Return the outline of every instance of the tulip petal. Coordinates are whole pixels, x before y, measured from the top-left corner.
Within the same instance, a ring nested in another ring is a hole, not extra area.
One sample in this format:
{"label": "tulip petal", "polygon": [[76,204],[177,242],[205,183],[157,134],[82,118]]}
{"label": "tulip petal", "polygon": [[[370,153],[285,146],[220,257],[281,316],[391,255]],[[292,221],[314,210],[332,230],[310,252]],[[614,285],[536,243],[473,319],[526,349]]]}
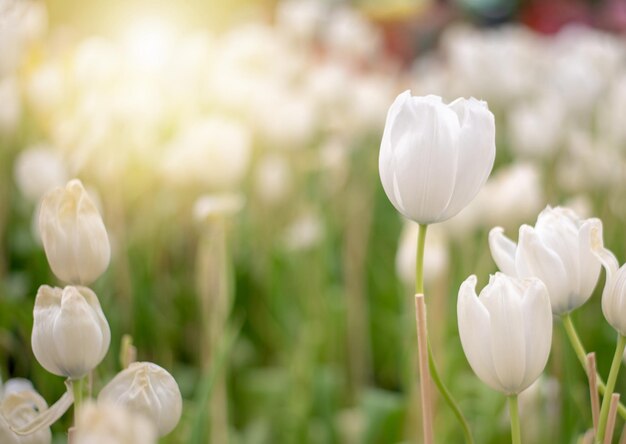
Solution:
{"label": "tulip petal", "polygon": [[491,341],[489,325],[489,313],[483,305],[476,294],[476,276],[472,275],[463,282],[459,290],[457,306],[457,312],[459,333],[463,349],[470,365],[478,377],[489,386],[497,390],[502,390],[496,374],[489,345]]}
{"label": "tulip petal", "polygon": [[519,239],[516,254],[516,267],[519,277],[523,278],[530,277],[536,277],[543,281],[547,288],[549,293],[553,313],[562,314],[574,308],[570,306],[570,292],[568,281],[568,276],[561,260],[555,253],[545,246],[533,228],[524,224],[520,229]]}
{"label": "tulip petal", "polygon": [[493,167],[496,149],[495,142],[495,121],[494,116],[488,108],[486,102],[481,101],[471,98],[467,100],[460,97],[448,106],[457,114],[460,124],[460,133],[458,139],[458,164],[452,197],[440,219],[445,220],[459,213],[477,194],[486,181]]}
{"label": "tulip petal", "polygon": [[526,371],[526,342],[524,332],[524,322],[522,314],[522,301],[519,295],[519,291],[516,287],[517,283],[505,275],[499,274],[487,288],[489,292],[481,296],[481,300],[489,313],[491,334],[491,342],[490,346],[493,357],[494,366],[502,391],[506,394],[514,394],[519,393]]}
{"label": "tulip petal", "polygon": [[584,302],[589,299],[599,279],[601,265],[598,259],[593,252],[591,248],[591,234],[592,230],[598,230],[602,231],[602,221],[596,218],[585,220],[579,229],[579,260],[580,262],[579,269],[581,273],[580,282],[579,295]]}
{"label": "tulip petal", "polygon": [[524,330],[526,338],[526,370],[524,380],[521,386],[520,390],[524,390],[529,386],[538,378],[545,368],[549,355],[551,347],[552,331],[553,325],[551,307],[548,292],[543,282],[538,279],[529,279],[523,296],[522,307],[524,319]]}
{"label": "tulip petal", "polygon": [[489,245],[493,259],[496,264],[501,271],[510,276],[516,277],[517,273],[515,265],[515,258],[517,246],[514,242],[504,235],[504,230],[500,227],[495,227],[489,231]]}
{"label": "tulip petal", "polygon": [[54,321],[58,315],[60,308],[62,293],[62,289],[43,285],[38,289],[33,312],[34,320],[31,341],[31,346],[34,354],[38,362],[48,371],[58,376],[66,376],[57,363],[58,350],[55,341],[50,340],[50,333],[53,329]]}

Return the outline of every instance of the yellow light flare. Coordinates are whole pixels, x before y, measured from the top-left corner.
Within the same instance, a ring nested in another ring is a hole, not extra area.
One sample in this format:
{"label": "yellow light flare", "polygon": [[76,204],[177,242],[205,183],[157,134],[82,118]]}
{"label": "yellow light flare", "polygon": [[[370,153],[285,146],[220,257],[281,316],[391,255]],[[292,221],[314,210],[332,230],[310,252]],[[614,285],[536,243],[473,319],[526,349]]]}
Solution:
{"label": "yellow light flare", "polygon": [[132,24],[130,29],[127,31],[123,42],[129,61],[133,67],[141,71],[155,72],[163,68],[166,64],[173,51],[176,38],[176,33],[172,24],[160,18],[152,17],[154,18],[145,18]]}

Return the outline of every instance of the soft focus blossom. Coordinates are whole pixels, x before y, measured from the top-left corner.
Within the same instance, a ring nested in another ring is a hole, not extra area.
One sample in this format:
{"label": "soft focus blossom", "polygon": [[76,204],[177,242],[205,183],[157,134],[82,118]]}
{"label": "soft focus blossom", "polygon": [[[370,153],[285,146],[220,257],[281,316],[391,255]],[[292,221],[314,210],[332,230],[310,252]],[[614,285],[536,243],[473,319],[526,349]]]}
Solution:
{"label": "soft focus blossom", "polygon": [[457,310],[459,333],[464,352],[473,370],[481,380],[492,388],[508,395],[518,394],[532,384],[544,370],[550,352],[552,336],[552,317],[547,289],[541,281],[535,278],[519,279],[497,273],[491,277],[488,285],[480,293],[478,297],[476,293],[476,276],[471,276],[464,281],[459,290]]}
{"label": "soft focus blossom", "polygon": [[239,194],[217,194],[213,195],[204,195],[197,199],[194,205],[193,212],[194,219],[199,222],[202,222],[216,217],[233,215],[241,211],[245,204],[245,198]]}
{"label": "soft focus blossom", "polygon": [[519,238],[517,244],[505,236],[501,227],[492,228],[489,234],[489,243],[492,255],[500,270],[508,275],[521,278],[534,277],[541,279],[547,287],[553,312],[558,315],[567,313],[583,305],[591,295],[599,276],[600,264],[592,252],[590,243],[591,229],[602,222],[597,219],[580,219],[572,210],[561,207],[552,208],[548,206],[539,214],[535,226],[522,225],[519,230]]}
{"label": "soft focus blossom", "polygon": [[67,286],[63,289],[44,285],[39,288],[35,302],[34,313],[34,321],[31,342],[34,355],[40,364],[51,373],[73,379],[79,379],[95,368],[104,359],[110,344],[110,329],[95,292],[86,287]]}
{"label": "soft focus blossom", "polygon": [[323,223],[318,214],[311,211],[306,211],[295,218],[287,228],[283,236],[283,241],[288,250],[297,251],[307,250],[317,245],[323,238],[325,231]]}
{"label": "soft focus blossom", "polygon": [[622,336],[626,336],[626,264],[620,267],[615,255],[609,250],[604,248],[602,236],[602,226],[600,222],[593,226],[591,237],[589,241],[594,253],[606,271],[606,282],[603,290],[602,299],[602,309],[604,316],[609,324]]}
{"label": "soft focus blossom", "polygon": [[21,436],[13,432],[10,427],[20,427],[29,423],[41,412],[48,408],[47,404],[41,396],[30,387],[23,385],[18,389],[5,392],[0,403],[0,441],[3,444],[50,444],[52,436],[49,427],[42,428],[32,434]]}
{"label": "soft focus blossom", "polygon": [[117,406],[122,406],[133,412],[145,415],[157,428],[159,436],[164,436],[174,429],[180,419],[182,411],[182,397],[176,381],[166,370],[155,364],[147,362],[135,362],[121,372],[102,389],[98,397],[98,403],[111,403]]}
{"label": "soft focus blossom", "polygon": [[50,147],[44,144],[40,144],[32,146],[21,152],[16,160],[14,168],[14,174],[15,180],[22,194],[30,200],[36,202],[45,194],[55,188],[60,187],[65,185],[68,179],[65,165],[62,159],[57,152]]}
{"label": "soft focus blossom", "polygon": [[494,117],[485,103],[474,99],[458,99],[446,106],[437,96],[412,97],[408,90],[397,97],[389,110],[382,140],[379,161],[379,172],[385,192],[392,203],[404,216],[421,224],[426,224],[443,221],[457,214],[475,197],[491,172],[495,156],[495,128]]}
{"label": "soft focus blossom", "polygon": [[49,264],[52,270],[58,278],[65,282],[75,284],[89,284],[98,278],[108,267],[111,251],[106,229],[96,206],[79,180],[73,179],[63,188],[56,188],[45,195],[40,205],[39,228],[41,237]]}
{"label": "soft focus blossom", "polygon": [[241,181],[248,168],[251,152],[251,137],[247,128],[235,121],[220,117],[210,117],[192,122],[185,126],[175,138],[165,155],[162,164],[163,173],[167,179],[178,185],[196,186],[202,188],[222,190],[236,187]]}
{"label": "soft focus blossom", "polygon": [[292,171],[287,159],[280,155],[276,154],[267,154],[257,162],[254,174],[254,190],[263,201],[269,203],[277,203],[287,196],[292,186]]}
{"label": "soft focus blossom", "polygon": [[156,428],[152,422],[143,415],[127,409],[120,405],[105,403],[88,402],[80,408],[74,439],[77,444],[157,444]]}

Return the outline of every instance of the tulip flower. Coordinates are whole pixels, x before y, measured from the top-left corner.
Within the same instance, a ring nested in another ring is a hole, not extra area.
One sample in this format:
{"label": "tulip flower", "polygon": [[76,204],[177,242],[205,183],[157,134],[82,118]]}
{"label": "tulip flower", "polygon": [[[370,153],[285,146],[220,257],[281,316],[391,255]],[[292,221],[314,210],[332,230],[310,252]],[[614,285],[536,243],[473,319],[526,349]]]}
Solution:
{"label": "tulip flower", "polygon": [[96,206],[79,180],[73,179],[63,188],[56,188],[45,195],[41,203],[39,219],[39,229],[48,261],[53,272],[61,280],[68,283],[86,285],[94,281],[105,271],[109,264],[111,251],[106,229]]}
{"label": "tulip flower", "polygon": [[476,195],[487,179],[492,169],[495,157],[495,129],[494,116],[489,110],[486,103],[475,99],[458,99],[446,106],[438,96],[412,97],[408,90],[397,97],[389,109],[382,140],[379,159],[379,172],[385,192],[396,209],[406,217],[421,224],[427,224],[444,221],[460,212]]}
{"label": "tulip flower", "polygon": [[176,381],[167,371],[155,364],[147,362],[137,362],[132,364],[126,369],[122,371],[101,390],[98,399],[98,403],[111,403],[124,406],[131,411],[144,414],[157,427],[159,436],[164,436],[173,430],[181,417],[182,409],[182,397]]}
{"label": "tulip flower", "polygon": [[82,406],[78,416],[75,439],[76,444],[106,444],[110,443],[121,444],[157,444],[157,437],[155,427],[149,419],[140,414],[134,413],[119,405],[89,402]]}
{"label": "tulip flower", "polygon": [[50,373],[76,380],[84,376],[96,367],[104,358],[108,350],[110,342],[110,329],[95,293],[87,287],[78,287],[68,286],[63,289],[44,285],[39,288],[35,302],[34,313],[34,322],[31,341],[33,353],[40,364]]}
{"label": "tulip flower", "polygon": [[582,220],[572,210],[560,207],[553,208],[549,206],[539,214],[535,227],[524,225],[520,226],[518,243],[516,244],[505,236],[501,227],[492,228],[489,237],[490,248],[494,260],[502,272],[519,278],[536,277],[542,280],[548,289],[553,313],[563,315],[583,305],[590,297],[599,277],[600,263],[591,251],[590,236],[591,227],[602,222],[594,218]]}
{"label": "tulip flower", "polygon": [[466,279],[460,287],[457,308],[459,333],[463,349],[470,365],[479,378],[490,387],[507,395],[516,395],[531,385],[542,373],[547,362],[551,346],[552,330],[552,317],[547,287],[537,278],[522,279],[514,278],[501,273],[497,273],[491,277],[488,285],[481,291],[480,296],[476,295],[476,276],[472,275]]}
{"label": "tulip flower", "polygon": [[5,395],[0,404],[0,442],[3,444],[51,444],[51,432],[49,427],[43,427],[31,434],[27,435],[19,435],[10,429],[14,426],[20,427],[32,421],[40,412],[45,411],[48,407],[44,399],[32,389],[16,391]]}

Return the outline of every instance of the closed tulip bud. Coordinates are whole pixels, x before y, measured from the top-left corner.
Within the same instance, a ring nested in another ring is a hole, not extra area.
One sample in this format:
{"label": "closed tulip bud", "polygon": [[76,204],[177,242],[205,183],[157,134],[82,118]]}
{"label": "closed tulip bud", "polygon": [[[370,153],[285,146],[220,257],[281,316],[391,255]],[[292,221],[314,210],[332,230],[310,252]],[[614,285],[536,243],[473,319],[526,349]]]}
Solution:
{"label": "closed tulip bud", "polygon": [[41,365],[52,374],[78,380],[95,368],[104,358],[108,350],[110,342],[110,329],[95,293],[87,287],[78,287],[68,286],[63,289],[44,286],[39,287],[34,308],[34,322],[31,341],[34,355]]}
{"label": "closed tulip bud", "polygon": [[480,379],[490,387],[507,395],[518,394],[532,384],[544,370],[550,352],[552,333],[552,317],[547,289],[539,279],[518,279],[497,272],[477,297],[476,290],[476,277],[472,275],[464,281],[459,290],[457,310],[459,333],[463,349],[471,367]]}
{"label": "closed tulip bud", "polygon": [[107,269],[110,259],[111,250],[105,226],[96,206],[79,180],[75,179],[69,182],[65,188],[57,188],[45,195],[41,203],[39,219],[39,229],[48,261],[53,272],[61,280],[68,283],[86,285],[97,279]]}
{"label": "closed tulip bud", "polygon": [[3,444],[50,444],[52,436],[49,427],[44,427],[29,435],[19,435],[12,431],[11,427],[19,427],[29,423],[38,415],[48,407],[44,399],[33,390],[29,390],[22,390],[5,395],[0,404],[0,442]]}
{"label": "closed tulip bud", "polygon": [[155,428],[151,421],[143,415],[131,412],[122,406],[112,404],[88,402],[80,410],[76,429],[75,440],[76,444],[157,444],[157,436]]}
{"label": "closed tulip bud", "polygon": [[619,264],[614,254],[603,246],[602,233],[602,225],[597,225],[592,228],[591,241],[591,245],[594,253],[605,269],[606,273],[606,281],[602,296],[602,311],[608,323],[623,336],[626,336],[626,264],[619,268]]}
{"label": "closed tulip bud", "polygon": [[136,362],[121,372],[103,388],[98,397],[98,403],[111,403],[124,406],[131,411],[143,414],[157,427],[159,436],[164,436],[173,430],[179,421],[182,411],[182,397],[176,381],[167,371],[155,364],[147,362]]}
{"label": "closed tulip bud", "polygon": [[412,97],[408,90],[399,95],[389,109],[382,139],[379,160],[379,171],[384,190],[395,208],[406,217],[421,224],[427,224],[444,221],[460,212],[476,195],[487,179],[492,169],[495,157],[495,129],[494,116],[489,110],[486,103],[475,99],[458,99],[446,106],[438,96]]}
{"label": "closed tulip bud", "polygon": [[548,289],[553,313],[561,315],[569,312],[583,305],[591,295],[599,277],[600,264],[591,249],[590,238],[591,227],[602,224],[598,219],[580,219],[572,210],[560,207],[553,208],[549,206],[539,214],[535,227],[522,225],[519,230],[519,237],[517,245],[505,236],[502,228],[498,227],[492,229],[489,235],[489,244],[494,260],[502,272],[519,278],[534,277],[541,279]]}

